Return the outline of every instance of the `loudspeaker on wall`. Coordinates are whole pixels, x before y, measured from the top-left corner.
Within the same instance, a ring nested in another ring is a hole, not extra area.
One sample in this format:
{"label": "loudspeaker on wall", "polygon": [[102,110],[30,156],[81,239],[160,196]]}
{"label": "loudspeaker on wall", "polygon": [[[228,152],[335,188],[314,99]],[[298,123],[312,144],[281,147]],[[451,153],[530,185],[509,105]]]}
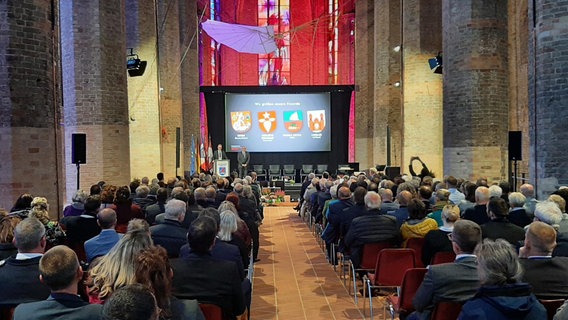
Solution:
{"label": "loudspeaker on wall", "polygon": [[508,148],[509,160],[522,160],[522,132],[520,131],[509,131],[509,141]]}
{"label": "loudspeaker on wall", "polygon": [[75,164],[85,164],[86,162],[86,134],[84,133],[76,133],[72,134],[72,163]]}

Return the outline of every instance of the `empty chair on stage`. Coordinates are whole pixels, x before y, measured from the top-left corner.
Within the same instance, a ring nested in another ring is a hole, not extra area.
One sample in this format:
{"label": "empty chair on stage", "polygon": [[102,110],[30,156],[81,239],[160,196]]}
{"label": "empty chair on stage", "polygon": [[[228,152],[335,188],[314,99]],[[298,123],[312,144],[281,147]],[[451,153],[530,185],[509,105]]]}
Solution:
{"label": "empty chair on stage", "polygon": [[268,176],[269,176],[269,180],[276,180],[280,179],[281,175],[280,165],[271,165],[273,164],[269,165]]}

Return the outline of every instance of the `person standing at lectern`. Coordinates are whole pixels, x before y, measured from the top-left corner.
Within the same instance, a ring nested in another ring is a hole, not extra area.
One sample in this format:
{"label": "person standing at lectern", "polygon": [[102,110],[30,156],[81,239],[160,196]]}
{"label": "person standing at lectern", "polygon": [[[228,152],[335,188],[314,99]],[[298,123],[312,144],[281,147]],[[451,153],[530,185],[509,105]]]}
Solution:
{"label": "person standing at lectern", "polygon": [[248,166],[250,159],[250,155],[246,148],[246,146],[242,146],[241,148],[241,152],[239,152],[237,157],[239,168],[239,175],[242,179],[243,178],[247,175]]}
{"label": "person standing at lectern", "polygon": [[228,159],[227,155],[226,154],[222,149],[222,145],[220,144],[218,144],[217,149],[218,150],[214,151],[214,160],[223,160]]}

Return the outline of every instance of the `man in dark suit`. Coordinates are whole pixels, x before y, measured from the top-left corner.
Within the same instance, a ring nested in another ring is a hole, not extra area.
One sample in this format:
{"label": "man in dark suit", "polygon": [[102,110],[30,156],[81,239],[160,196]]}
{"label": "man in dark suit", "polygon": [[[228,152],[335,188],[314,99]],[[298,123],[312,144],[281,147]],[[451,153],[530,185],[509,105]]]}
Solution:
{"label": "man in dark suit", "polygon": [[96,257],[104,255],[109,252],[112,247],[119,241],[122,236],[115,231],[115,227],[117,222],[116,213],[112,208],[105,208],[98,213],[98,219],[97,221],[102,230],[98,235],[86,241],[84,245],[86,256],[89,263]]}
{"label": "man in dark suit", "polygon": [[48,300],[20,304],[15,310],[14,315],[14,320],[41,319],[60,319],[78,320],[101,319],[102,305],[94,304],[90,304],[81,299],[78,295],[78,284],[82,279],[83,273],[76,255],[70,248],[62,245],[54,247],[46,252],[41,258],[39,263],[40,281],[52,290]]}
{"label": "man in dark suit", "polygon": [[171,260],[174,275],[172,283],[174,295],[180,299],[196,299],[200,302],[206,302],[215,304],[221,307],[225,316],[233,318],[245,312],[245,303],[241,286],[240,275],[235,263],[214,258],[210,255],[210,249],[214,244],[217,231],[217,224],[211,217],[200,216],[191,224],[188,234],[188,239],[190,251],[187,257]]}
{"label": "man in dark suit", "polygon": [[519,252],[520,262],[524,270],[523,280],[531,285],[534,293],[539,299],[564,299],[568,298],[568,266],[568,257],[552,257],[552,253],[556,244],[556,231],[552,226],[536,220],[527,227],[524,245]]}
{"label": "man in dark suit", "polygon": [[476,189],[475,194],[475,198],[476,202],[474,207],[466,209],[464,213],[462,214],[462,218],[476,222],[478,225],[482,225],[490,221],[490,220],[487,214],[487,204],[489,200],[489,190],[486,186],[481,186]]}
{"label": "man in dark suit", "polygon": [[331,259],[334,264],[336,257],[331,257],[331,246],[338,242],[340,238],[340,231],[341,221],[343,213],[343,209],[350,207],[354,204],[351,200],[351,192],[348,186],[344,186],[339,188],[338,193],[338,199],[340,200],[329,205],[328,214],[327,219],[328,223],[321,236],[325,242],[328,255]]}
{"label": "man in dark suit", "polygon": [[85,260],[84,253],[84,242],[99,234],[101,230],[96,217],[101,204],[100,198],[97,194],[96,196],[89,196],[86,200],[84,206],[84,212],[79,216],[68,216],[61,219],[60,222],[65,228],[67,237],[68,245],[70,247],[77,252],[81,252],[79,256],[81,260]]}
{"label": "man in dark suit", "polygon": [[393,212],[389,211],[387,214],[394,216],[396,218],[398,227],[400,228],[400,226],[409,218],[408,204],[411,200],[413,197],[412,193],[406,190],[400,192],[397,196],[397,200],[399,204],[399,208]]}
{"label": "man in dark suit", "polygon": [[250,155],[248,151],[247,150],[246,146],[242,146],[241,148],[241,152],[238,153],[237,158],[239,170],[239,175],[242,179],[243,178],[247,175],[248,167],[250,160]]}
{"label": "man in dark suit", "polygon": [[26,218],[15,227],[14,234],[15,245],[18,250],[18,254],[7,259],[0,261],[0,281],[2,289],[0,291],[0,305],[10,307],[15,306],[21,303],[43,300],[47,298],[50,292],[49,288],[40,282],[39,277],[39,261],[44,252],[46,244],[45,231],[44,225],[37,218]]}
{"label": "man in dark suit", "polygon": [[487,238],[494,240],[501,238],[506,240],[517,249],[520,245],[520,241],[524,240],[525,234],[524,229],[508,221],[508,210],[506,202],[502,198],[492,197],[487,205],[488,216],[490,217],[491,221],[481,225],[483,238]]}
{"label": "man in dark suit", "polygon": [[511,208],[509,214],[509,221],[514,224],[523,228],[531,223],[532,219],[528,216],[524,207],[526,201],[526,197],[522,193],[518,192],[513,192],[508,196],[510,206]]}
{"label": "man in dark suit", "polygon": [[186,203],[180,200],[172,199],[166,203],[165,207],[164,222],[150,227],[151,236],[155,245],[160,245],[165,248],[170,258],[178,257],[180,249],[186,242],[187,229],[182,226],[182,221],[184,221],[186,210]]}
{"label": "man in dark suit", "polygon": [[218,143],[217,150],[215,150],[213,156],[213,160],[224,160],[228,159],[227,155],[226,154],[222,149],[222,145]]}
{"label": "man in dark suit", "polygon": [[413,304],[416,311],[406,319],[430,319],[430,315],[436,304],[442,301],[463,302],[474,296],[479,286],[477,267],[477,260],[476,256],[472,254],[476,246],[481,240],[481,228],[474,222],[467,220],[460,220],[455,223],[451,236],[453,249],[456,254],[456,258],[453,263],[449,263],[430,266],[421,285],[413,298]]}
{"label": "man in dark suit", "polygon": [[[343,210],[344,211],[342,216],[340,228],[340,238],[345,237],[351,225],[352,220],[356,218],[364,215],[368,213],[367,209],[365,205],[365,197],[367,193],[367,189],[363,187],[357,187],[353,193],[353,197],[354,205]],[[379,206],[380,204],[380,197],[379,199]]]}

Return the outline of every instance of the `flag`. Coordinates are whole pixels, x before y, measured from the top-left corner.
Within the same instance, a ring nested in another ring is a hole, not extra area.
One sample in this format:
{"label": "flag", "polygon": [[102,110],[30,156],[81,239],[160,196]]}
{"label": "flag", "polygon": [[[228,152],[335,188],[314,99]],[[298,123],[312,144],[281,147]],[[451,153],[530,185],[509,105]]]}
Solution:
{"label": "flag", "polygon": [[213,151],[212,147],[211,138],[209,134],[208,147],[207,152],[209,163],[209,169],[210,171],[214,168],[213,163],[214,159],[213,158]]}
{"label": "flag", "polygon": [[191,153],[190,164],[190,175],[191,175],[195,174],[197,170],[195,169],[197,168],[196,163],[196,158],[195,141],[193,133],[192,135],[191,146],[190,155]]}

